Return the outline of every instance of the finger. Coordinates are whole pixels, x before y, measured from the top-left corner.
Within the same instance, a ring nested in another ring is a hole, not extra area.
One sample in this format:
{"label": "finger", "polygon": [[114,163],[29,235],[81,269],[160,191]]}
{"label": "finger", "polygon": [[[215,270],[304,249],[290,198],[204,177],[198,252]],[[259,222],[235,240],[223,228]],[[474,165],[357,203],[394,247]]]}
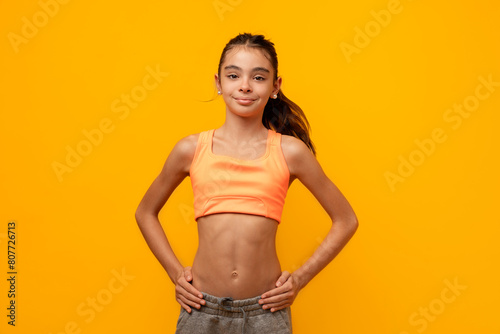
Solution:
{"label": "finger", "polygon": [[200,305],[204,305],[206,304],[205,300],[198,298],[195,296],[191,294],[181,287],[180,286],[176,286],[176,297],[182,301],[182,302],[198,309],[200,309]]}
{"label": "finger", "polygon": [[276,281],[276,286],[279,287],[281,286],[290,278],[291,274],[287,271],[283,271],[277,282]]}
{"label": "finger", "polygon": [[261,298],[264,299],[275,296],[281,294],[285,293],[290,290],[292,289],[292,283],[289,281],[288,281],[280,287],[272,289],[266,292],[261,295]]}
{"label": "finger", "polygon": [[197,302],[188,298],[182,294],[180,292],[177,296],[178,300],[182,301],[184,304],[188,305],[197,309],[200,309],[201,307],[200,303]]}
{"label": "finger", "polygon": [[184,270],[184,275],[187,281],[189,282],[193,279],[192,275],[192,271],[191,267],[185,267]]}
{"label": "finger", "polygon": [[203,298],[203,296],[201,292],[196,289],[193,285],[186,281],[186,280],[184,277],[180,277],[178,280],[178,285],[180,285],[180,286],[194,297],[196,298],[197,297],[201,299]]}
{"label": "finger", "polygon": [[271,310],[271,312],[275,312],[285,308],[289,306],[291,306],[291,304],[286,304],[276,307],[271,308],[270,312]]}
{"label": "finger", "polygon": [[285,293],[286,294],[282,294],[264,299],[260,299],[259,302],[259,304],[264,305],[268,305],[278,303],[282,303],[282,302],[287,300],[291,297],[289,294]]}
{"label": "finger", "polygon": [[270,309],[272,313],[273,312],[282,309],[290,305],[291,305],[292,301],[288,300],[284,300],[284,301],[276,303],[267,304],[263,305],[262,309]]}
{"label": "finger", "polygon": [[180,298],[176,298],[177,302],[181,305],[181,307],[187,311],[189,313],[191,313],[191,308],[183,302],[182,301]]}

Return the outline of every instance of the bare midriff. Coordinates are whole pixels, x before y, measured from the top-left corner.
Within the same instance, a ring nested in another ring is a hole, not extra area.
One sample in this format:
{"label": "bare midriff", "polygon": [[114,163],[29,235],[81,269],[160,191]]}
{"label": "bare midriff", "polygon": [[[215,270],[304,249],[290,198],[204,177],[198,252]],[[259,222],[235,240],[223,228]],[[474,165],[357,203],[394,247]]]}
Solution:
{"label": "bare midriff", "polygon": [[278,224],[274,219],[261,216],[236,213],[221,213],[199,217],[198,224],[199,246],[192,267],[193,278],[192,285],[200,291],[219,297],[230,297],[234,299],[244,299],[258,296],[274,287],[277,280],[281,274],[281,267],[276,253],[275,240]]}

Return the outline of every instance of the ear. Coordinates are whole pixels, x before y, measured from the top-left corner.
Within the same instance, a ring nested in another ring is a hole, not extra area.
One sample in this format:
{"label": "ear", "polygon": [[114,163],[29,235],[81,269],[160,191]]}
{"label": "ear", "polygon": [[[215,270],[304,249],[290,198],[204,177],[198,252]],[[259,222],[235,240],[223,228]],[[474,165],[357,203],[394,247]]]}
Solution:
{"label": "ear", "polygon": [[221,86],[219,80],[218,74],[215,74],[214,77],[216,87],[218,91],[221,91]]}
{"label": "ear", "polygon": [[278,94],[279,91],[281,87],[282,83],[282,78],[280,77],[278,77],[275,82],[274,85],[274,89],[272,94]]}

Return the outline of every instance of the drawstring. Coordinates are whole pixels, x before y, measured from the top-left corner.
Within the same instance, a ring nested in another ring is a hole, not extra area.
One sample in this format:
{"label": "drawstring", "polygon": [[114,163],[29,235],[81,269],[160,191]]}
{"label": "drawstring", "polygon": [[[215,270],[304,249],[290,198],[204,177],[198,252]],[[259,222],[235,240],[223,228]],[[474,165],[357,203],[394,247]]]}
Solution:
{"label": "drawstring", "polygon": [[[231,307],[229,306],[224,305],[224,302],[227,301],[233,301],[233,298],[229,297],[223,297],[221,301],[221,305],[224,309],[229,310],[231,310]],[[239,307],[243,314],[243,315],[242,334],[246,333],[245,332],[246,316],[246,315],[245,311],[243,307]]]}
{"label": "drawstring", "polygon": [[246,315],[245,311],[241,306],[240,309],[243,313],[243,319],[242,334],[246,333],[245,332]]}

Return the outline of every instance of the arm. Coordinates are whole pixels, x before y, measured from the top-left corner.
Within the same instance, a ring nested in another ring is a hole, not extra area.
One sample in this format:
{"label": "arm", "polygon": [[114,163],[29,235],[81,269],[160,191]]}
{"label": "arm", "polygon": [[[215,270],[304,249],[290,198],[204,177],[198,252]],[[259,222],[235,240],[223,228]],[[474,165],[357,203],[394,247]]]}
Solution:
{"label": "arm", "polygon": [[285,271],[278,280],[276,284],[277,288],[264,293],[260,302],[265,309],[269,309],[273,312],[291,305],[299,291],[306,285],[324,268],[334,259],[352,237],[357,229],[358,225],[357,217],[347,200],[336,186],[325,174],[316,158],[303,142],[295,138],[291,138],[283,148],[291,175],[296,176],[315,197],[329,215],[332,221],[332,227],[323,241],[313,254],[304,264],[291,274]]}
{"label": "arm", "polygon": [[205,303],[202,299],[202,294],[189,283],[191,279],[189,267],[184,268],[175,255],[170,245],[158,218],[158,214],[172,193],[185,177],[189,175],[189,169],[194,153],[196,146],[196,141],[191,137],[184,137],[174,147],[168,157],[160,173],[148,189],[141,201],[136,211],[135,216],[139,228],[149,247],[155,256],[166,271],[171,280],[176,286],[176,299],[188,312],[192,312],[188,305],[199,308],[201,303]]}

